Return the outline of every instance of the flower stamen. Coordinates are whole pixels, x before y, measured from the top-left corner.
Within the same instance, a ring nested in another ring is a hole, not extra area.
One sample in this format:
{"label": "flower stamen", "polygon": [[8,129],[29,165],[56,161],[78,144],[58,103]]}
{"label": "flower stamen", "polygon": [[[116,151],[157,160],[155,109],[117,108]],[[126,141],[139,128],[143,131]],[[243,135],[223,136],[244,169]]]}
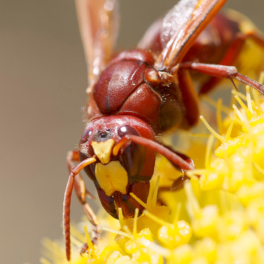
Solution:
{"label": "flower stamen", "polygon": [[224,141],[225,143],[225,138],[223,137],[214,130],[208,123],[203,116],[200,116],[200,118],[209,131],[220,141],[223,143]]}
{"label": "flower stamen", "polygon": [[132,197],[141,205],[146,209],[148,210],[149,208],[150,210],[149,206],[140,199],[133,193],[130,193],[131,197]]}

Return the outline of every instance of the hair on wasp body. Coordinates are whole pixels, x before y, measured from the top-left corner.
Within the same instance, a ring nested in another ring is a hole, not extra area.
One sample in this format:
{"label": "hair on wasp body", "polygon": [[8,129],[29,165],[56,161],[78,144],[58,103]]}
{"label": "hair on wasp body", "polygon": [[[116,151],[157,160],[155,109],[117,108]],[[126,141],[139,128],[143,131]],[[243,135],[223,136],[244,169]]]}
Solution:
{"label": "hair on wasp body", "polygon": [[[130,194],[137,196],[144,204],[147,200],[157,152],[165,157],[184,175],[172,185],[177,190],[185,180],[189,180],[186,171],[194,169],[194,164],[190,157],[157,142],[157,136],[173,128],[188,130],[197,123],[199,118],[199,97],[215,88],[222,78],[238,81],[250,85],[262,94],[264,93],[264,86],[241,74],[236,67],[248,39],[263,52],[264,48],[264,39],[261,33],[253,27],[246,30],[241,27],[242,23],[250,23],[245,17],[237,13],[234,17],[227,13],[218,13],[227,0],[181,0],[161,19],[157,20],[147,31],[135,49],[113,54],[118,25],[118,2],[114,0],[76,0],[76,5],[81,34],[88,68],[89,87],[87,91],[89,97],[86,109],[87,123],[77,151],[70,152],[67,160],[70,174],[64,197],[64,228],[67,259],[70,260],[70,207],[72,191],[74,189],[86,215],[94,228],[93,242],[96,243],[100,232],[97,219],[85,198],[87,191],[79,171],[83,169],[95,185],[102,205],[111,216],[118,218],[118,208],[121,208],[125,218],[133,218],[137,207],[140,216],[145,208]],[[194,88],[193,80],[198,82],[198,94]],[[73,168],[73,162],[80,162],[77,166]],[[208,78],[199,78],[205,74]],[[255,70],[260,71],[259,64]]]}

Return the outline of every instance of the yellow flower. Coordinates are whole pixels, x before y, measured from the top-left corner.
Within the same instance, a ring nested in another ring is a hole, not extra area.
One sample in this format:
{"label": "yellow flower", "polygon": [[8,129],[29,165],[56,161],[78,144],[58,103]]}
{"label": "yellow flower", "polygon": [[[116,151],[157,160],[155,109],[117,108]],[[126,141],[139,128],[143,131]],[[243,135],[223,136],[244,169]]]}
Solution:
{"label": "yellow flower", "polygon": [[[72,263],[78,264],[85,263],[93,263],[118,264],[127,263],[136,264],[140,263],[151,264],[173,263],[177,264],[214,263],[264,263],[264,119],[264,105],[254,92],[254,99],[252,98],[248,87],[245,95],[233,91],[238,106],[234,104],[227,117],[222,122],[220,116],[221,109],[218,103],[218,122],[220,133],[215,132],[202,116],[201,119],[213,135],[204,143],[203,137],[179,132],[180,142],[189,142],[181,147],[181,151],[193,158],[197,169],[187,172],[191,180],[185,184],[183,189],[175,191],[169,189],[180,174],[163,156],[158,158],[154,176],[151,181],[151,186],[148,200],[146,205],[132,194],[134,198],[146,208],[145,212],[139,218],[137,209],[133,219],[125,220],[120,209],[119,212],[119,228],[114,227],[113,221],[110,216],[103,215],[108,219],[108,227],[102,227],[103,233],[102,238],[97,245],[93,246],[90,241],[89,234],[85,231],[86,239],[80,232],[73,228],[72,239],[75,249]],[[46,257],[41,259],[43,264],[53,263],[58,264],[67,263],[63,249],[56,243],[46,239],[44,242],[46,250]],[[87,241],[90,246],[87,254],[80,256],[77,248]],[[218,140],[214,147],[213,136]]]}

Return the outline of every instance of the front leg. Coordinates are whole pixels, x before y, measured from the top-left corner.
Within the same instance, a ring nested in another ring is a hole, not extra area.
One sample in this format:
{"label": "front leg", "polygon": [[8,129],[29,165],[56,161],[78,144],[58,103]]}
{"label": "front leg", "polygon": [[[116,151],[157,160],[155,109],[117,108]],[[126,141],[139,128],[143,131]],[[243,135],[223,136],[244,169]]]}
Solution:
{"label": "front leg", "polygon": [[237,71],[236,67],[231,66],[227,66],[215,64],[207,64],[191,62],[186,62],[181,64],[180,65],[180,69],[187,69],[197,71],[197,72],[220,78],[227,78],[231,80],[235,79],[241,82],[254,88],[262,94],[264,94],[264,85],[260,84],[257,82],[241,74]]}
{"label": "front leg", "polygon": [[[251,39],[257,44],[264,50],[264,38],[256,32],[250,31],[251,32],[243,33],[238,33],[235,39],[227,51],[224,57],[219,63],[219,65],[227,65],[225,66],[235,65],[235,63],[238,58],[243,50],[245,43],[248,39]],[[216,85],[222,80],[216,77],[211,77],[208,81],[203,84],[199,92],[200,95],[205,94],[209,92],[216,87]]]}
{"label": "front leg", "polygon": [[[186,174],[186,170],[183,169],[171,162],[170,162],[173,166],[175,168],[179,171],[182,171],[184,174],[175,180],[170,188],[166,188],[166,187],[161,188],[161,191],[176,191],[180,190],[184,187],[184,183],[190,180],[190,176],[189,178]],[[195,168],[193,160],[188,156],[180,152],[173,150],[171,147],[163,145],[169,150],[179,156],[191,166],[194,168]]]}

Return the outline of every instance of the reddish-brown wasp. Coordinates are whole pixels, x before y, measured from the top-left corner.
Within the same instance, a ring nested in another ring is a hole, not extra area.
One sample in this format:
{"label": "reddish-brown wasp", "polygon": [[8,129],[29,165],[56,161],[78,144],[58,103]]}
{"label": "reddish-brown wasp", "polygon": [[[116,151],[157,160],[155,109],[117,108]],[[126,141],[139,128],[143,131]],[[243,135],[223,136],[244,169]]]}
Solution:
{"label": "reddish-brown wasp", "polygon": [[[95,235],[94,242],[96,242],[99,232],[97,219],[85,199],[89,194],[79,173],[83,169],[94,182],[103,207],[113,217],[118,218],[117,209],[121,208],[125,218],[133,217],[137,207],[142,214],[143,208],[129,193],[133,193],[145,203],[148,196],[150,180],[154,169],[156,153],[164,155],[175,167],[184,172],[194,168],[192,160],[184,155],[158,143],[155,136],[172,128],[188,129],[196,124],[199,116],[198,97],[193,85],[190,70],[211,76],[204,84],[200,82],[199,93],[205,93],[214,88],[220,78],[226,78],[248,84],[263,94],[264,89],[262,85],[239,73],[234,66],[246,40],[250,39],[264,49],[264,38],[254,30],[245,32],[240,29],[243,18],[233,20],[228,15],[217,14],[227,0],[182,0],[169,11],[164,18],[157,21],[150,27],[136,49],[119,53],[113,56],[113,50],[117,33],[117,0],[76,0],[80,29],[88,66],[88,78],[89,82],[87,111],[88,123],[79,144],[79,149],[69,153],[68,162],[70,173],[64,197],[64,228],[67,258],[70,259],[70,207],[72,191],[74,188],[88,218],[94,226]],[[73,161],[81,162],[74,168]],[[192,78],[198,78],[196,73]]]}

